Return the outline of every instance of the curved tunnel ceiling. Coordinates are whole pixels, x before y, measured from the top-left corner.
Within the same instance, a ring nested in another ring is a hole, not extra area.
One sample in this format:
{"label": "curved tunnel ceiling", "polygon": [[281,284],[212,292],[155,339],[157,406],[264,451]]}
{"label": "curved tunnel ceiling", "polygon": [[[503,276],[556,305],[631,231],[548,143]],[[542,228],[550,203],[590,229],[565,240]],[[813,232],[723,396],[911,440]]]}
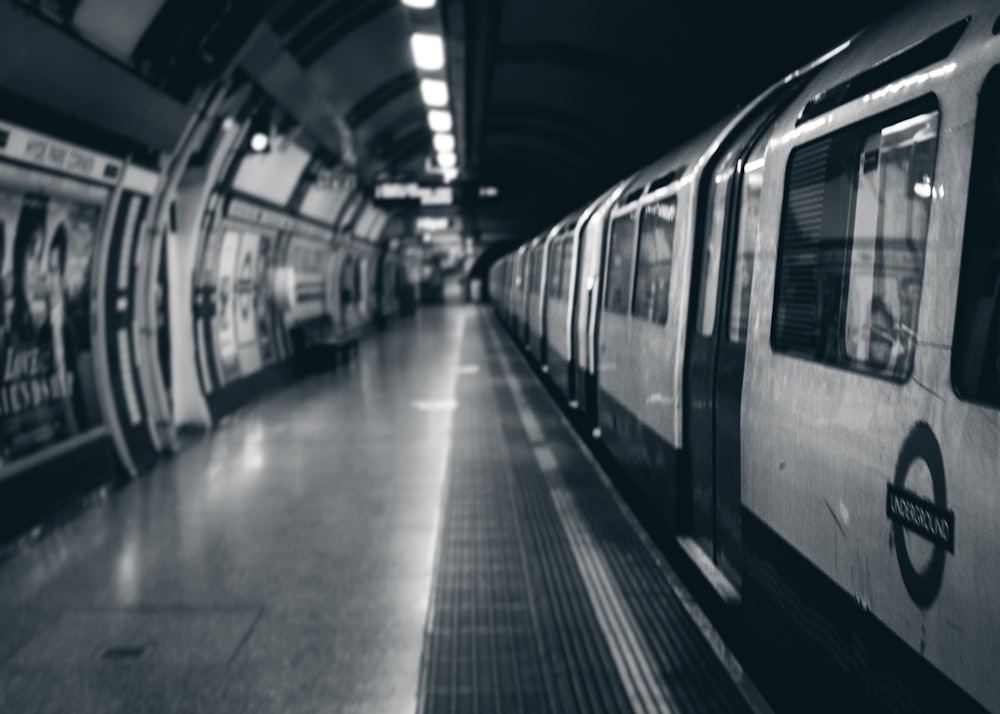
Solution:
{"label": "curved tunnel ceiling", "polygon": [[[362,182],[370,186],[379,178],[434,181],[423,172],[431,150],[431,137],[408,42],[410,33],[430,26],[443,28],[449,60],[447,74],[458,133],[461,182],[496,184],[504,194],[526,183],[547,195],[522,214],[525,236],[724,116],[775,80],[825,51],[877,18],[907,3],[903,0],[853,0],[804,8],[788,0],[754,5],[735,0],[656,2],[627,0],[440,0],[435,11],[406,9],[399,0],[288,0],[274,4],[269,15],[270,27],[307,76],[317,94],[339,116]],[[477,216],[496,210],[519,212],[508,202],[495,202],[495,207],[477,206]]]}
{"label": "curved tunnel ceiling", "polygon": [[[203,0],[194,12],[192,0],[130,0],[130,13],[87,25],[85,10],[125,0],[0,0],[31,8],[58,7],[58,20],[93,33],[95,45],[118,48],[116,58],[149,84],[175,99],[174,115],[189,111],[197,82],[235,73],[245,76],[309,137],[327,164],[355,175],[366,192],[383,178],[434,183],[441,178],[424,173],[432,156],[432,139],[409,42],[412,32],[443,32],[447,57],[446,78],[455,122],[461,196],[477,197],[479,185],[492,184],[511,200],[480,201],[451,208],[474,219],[462,222],[474,234],[477,220],[515,220],[525,238],[750,100],[763,88],[910,0],[846,0],[817,4],[780,0],[758,3],[728,0],[439,0],[432,10],[414,10],[395,0]],[[178,133],[183,123],[177,117],[169,129]],[[169,143],[165,130],[156,148]]]}

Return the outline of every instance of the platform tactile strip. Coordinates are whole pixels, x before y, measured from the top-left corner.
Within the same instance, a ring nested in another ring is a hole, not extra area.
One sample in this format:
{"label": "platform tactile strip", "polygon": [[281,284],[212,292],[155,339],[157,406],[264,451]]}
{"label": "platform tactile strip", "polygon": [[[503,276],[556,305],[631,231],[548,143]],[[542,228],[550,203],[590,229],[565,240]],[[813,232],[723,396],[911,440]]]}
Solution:
{"label": "platform tactile strip", "polygon": [[[634,712],[634,682],[623,682],[591,602],[553,496],[572,499],[588,530],[586,537],[597,549],[630,618],[643,634],[655,673],[669,694],[671,712],[746,712],[744,700],[671,589],[662,568],[619,509],[607,488],[569,435],[548,398],[502,334],[486,335],[494,326],[489,315],[481,313],[466,330],[461,362],[481,365],[478,373],[459,378],[452,441],[441,521],[436,568],[422,661],[420,711],[430,714],[533,712]],[[504,370],[512,370],[544,431],[545,444],[555,455],[560,470],[554,479],[542,472],[519,416]]]}

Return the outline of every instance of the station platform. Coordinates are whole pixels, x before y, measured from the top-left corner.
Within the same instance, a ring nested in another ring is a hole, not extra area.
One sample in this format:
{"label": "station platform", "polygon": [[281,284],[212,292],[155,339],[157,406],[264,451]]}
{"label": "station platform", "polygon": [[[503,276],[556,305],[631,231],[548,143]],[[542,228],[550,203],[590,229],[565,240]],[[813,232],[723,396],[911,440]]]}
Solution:
{"label": "station platform", "polygon": [[424,712],[767,712],[766,705],[670,567],[651,543],[486,307],[448,305],[425,310],[362,343],[356,361],[261,399],[147,475],[6,556],[0,566],[0,712],[261,712]]}

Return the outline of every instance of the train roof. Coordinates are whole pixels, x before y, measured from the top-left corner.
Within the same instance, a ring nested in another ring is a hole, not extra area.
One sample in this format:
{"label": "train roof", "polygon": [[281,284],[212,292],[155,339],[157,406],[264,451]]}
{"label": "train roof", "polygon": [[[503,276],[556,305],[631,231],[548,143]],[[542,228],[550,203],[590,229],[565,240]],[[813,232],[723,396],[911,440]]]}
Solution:
{"label": "train roof", "polygon": [[920,84],[955,63],[973,61],[980,56],[985,42],[1000,42],[994,30],[1000,23],[1000,9],[994,0],[963,0],[945,2],[937,1],[917,4],[901,11],[882,22],[864,29],[853,38],[848,49],[822,67],[775,122],[776,135],[786,136],[808,122],[817,121],[834,110],[890,86]]}

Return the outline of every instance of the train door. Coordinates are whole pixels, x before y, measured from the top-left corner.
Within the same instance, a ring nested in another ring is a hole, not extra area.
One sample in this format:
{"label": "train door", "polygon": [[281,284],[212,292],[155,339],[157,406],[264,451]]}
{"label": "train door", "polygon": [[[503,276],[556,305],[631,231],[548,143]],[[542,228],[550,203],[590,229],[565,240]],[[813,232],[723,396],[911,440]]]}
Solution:
{"label": "train door", "polygon": [[600,328],[600,315],[599,306],[603,298],[602,266],[604,259],[604,243],[608,214],[627,186],[627,182],[623,182],[613,190],[601,197],[590,216],[581,222],[576,280],[577,299],[575,328],[576,332],[574,339],[577,344],[577,395],[578,405],[590,427],[597,429],[597,341]]}
{"label": "train door", "polygon": [[767,112],[741,127],[719,150],[717,158],[704,174],[700,205],[699,230],[698,299],[691,304],[696,313],[688,341],[686,413],[690,447],[692,498],[691,528],[694,538],[738,589],[741,579],[742,530],[740,472],[740,415],[749,299],[765,145],[759,138],[774,113]]}

